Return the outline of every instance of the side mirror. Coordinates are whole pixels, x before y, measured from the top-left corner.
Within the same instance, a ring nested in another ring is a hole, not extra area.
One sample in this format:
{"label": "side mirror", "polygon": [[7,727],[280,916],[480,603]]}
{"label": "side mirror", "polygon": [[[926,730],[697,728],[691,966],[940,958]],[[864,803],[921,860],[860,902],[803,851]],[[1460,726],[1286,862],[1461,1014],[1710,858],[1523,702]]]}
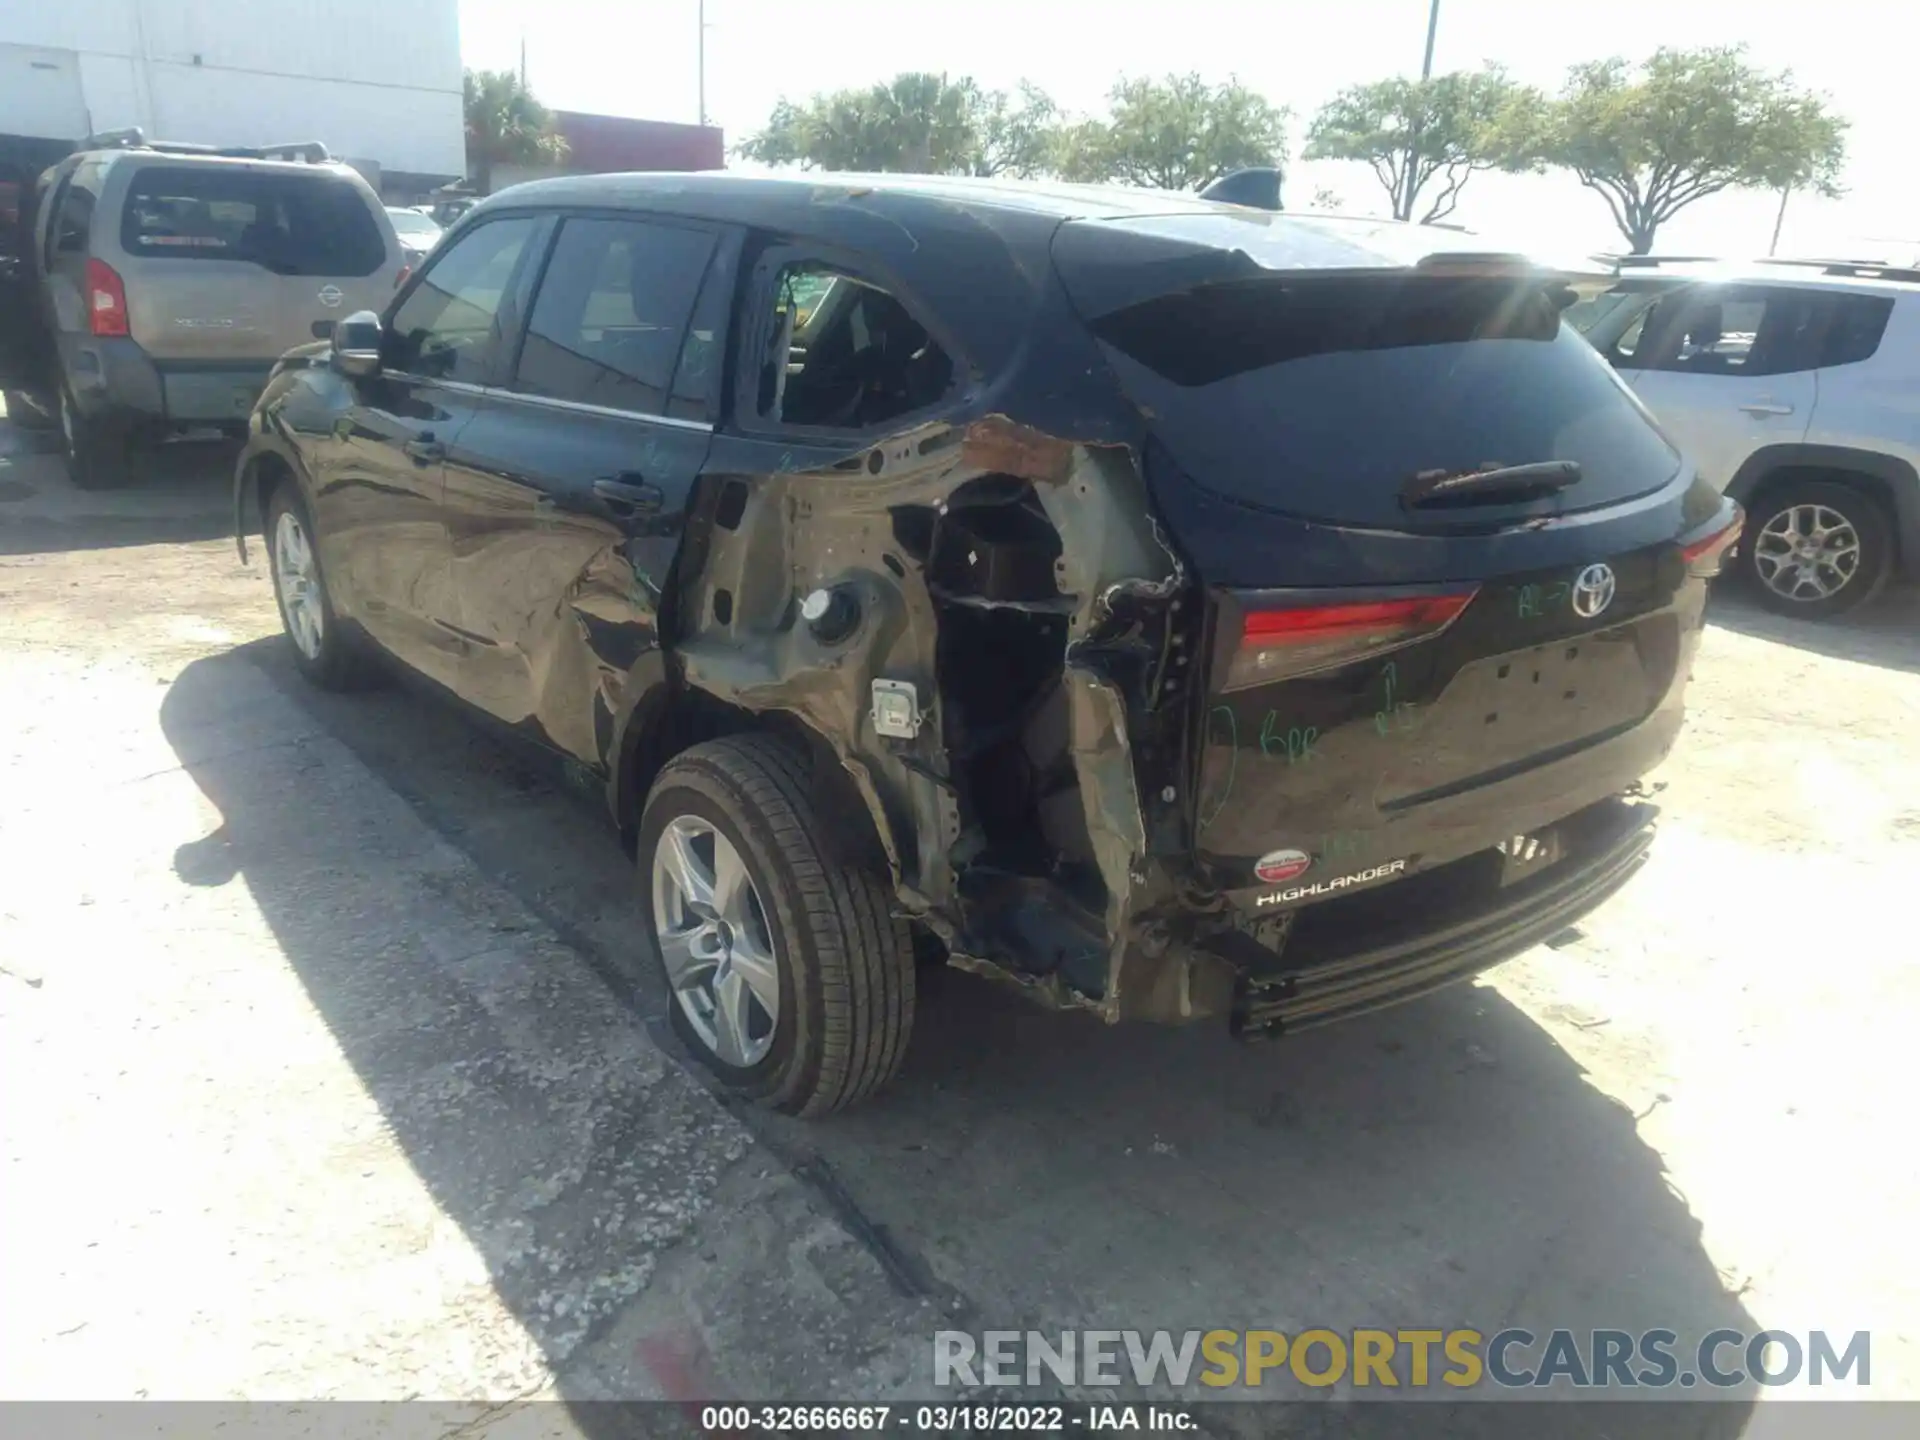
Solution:
{"label": "side mirror", "polygon": [[330,363],[339,374],[355,379],[371,377],[381,371],[383,328],[380,317],[373,311],[359,311],[334,324],[331,340]]}

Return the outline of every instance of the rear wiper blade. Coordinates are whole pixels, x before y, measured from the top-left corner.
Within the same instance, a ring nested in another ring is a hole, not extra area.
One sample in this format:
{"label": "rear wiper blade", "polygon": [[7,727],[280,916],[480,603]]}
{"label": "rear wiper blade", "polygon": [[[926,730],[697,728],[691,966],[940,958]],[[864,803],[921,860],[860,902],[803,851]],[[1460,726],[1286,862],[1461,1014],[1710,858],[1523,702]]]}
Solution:
{"label": "rear wiper blade", "polygon": [[1558,492],[1579,483],[1583,475],[1578,462],[1562,460],[1485,468],[1466,472],[1434,470],[1417,473],[1400,491],[1402,502],[1409,507],[1486,503]]}

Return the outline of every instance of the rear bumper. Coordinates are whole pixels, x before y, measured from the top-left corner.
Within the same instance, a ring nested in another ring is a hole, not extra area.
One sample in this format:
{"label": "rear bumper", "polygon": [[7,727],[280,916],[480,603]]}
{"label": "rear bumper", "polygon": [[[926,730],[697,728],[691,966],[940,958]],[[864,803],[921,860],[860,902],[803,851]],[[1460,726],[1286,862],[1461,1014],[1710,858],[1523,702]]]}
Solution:
{"label": "rear bumper", "polygon": [[72,345],[64,363],[75,406],[82,417],[94,423],[133,428],[148,425],[244,424],[272,369],[274,361],[156,361],[132,338],[88,338]]}
{"label": "rear bumper", "polygon": [[[1578,832],[1570,855],[1550,870],[1488,897],[1464,886],[1457,904],[1432,908],[1421,906],[1395,929],[1370,933],[1365,947],[1342,953],[1337,941],[1322,940],[1300,953],[1290,944],[1279,959],[1282,968],[1243,979],[1231,1010],[1234,1033],[1245,1036],[1269,1036],[1306,1029],[1412,999],[1512,958],[1569,926],[1622,888],[1645,861],[1652,841],[1657,808],[1640,802],[1613,801],[1584,812],[1567,823]],[[1396,885],[1356,899],[1392,905]]]}

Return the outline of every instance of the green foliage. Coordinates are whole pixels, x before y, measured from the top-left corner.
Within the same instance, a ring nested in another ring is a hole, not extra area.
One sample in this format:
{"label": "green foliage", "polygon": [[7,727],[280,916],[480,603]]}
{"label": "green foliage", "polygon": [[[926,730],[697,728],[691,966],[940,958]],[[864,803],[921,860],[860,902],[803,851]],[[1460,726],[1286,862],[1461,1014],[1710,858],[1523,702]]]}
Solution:
{"label": "green foliage", "polygon": [[1021,81],[1015,94],[981,90],[970,80],[961,82],[968,92],[973,138],[970,172],[977,176],[1009,175],[1027,179],[1050,170],[1060,130],[1060,111],[1046,91],[1028,81]]}
{"label": "green foliage", "polygon": [[819,95],[801,104],[782,98],[763,129],[740,144],[738,154],[761,163],[847,171],[928,173],[1028,177],[1050,174],[1087,181],[1117,181],[1182,189],[1195,188],[1243,166],[1277,164],[1284,157],[1286,112],[1234,82],[1212,87],[1196,76],[1123,82],[1112,91],[1112,114],[1106,119],[1068,122],[1045,90],[1024,81],[1011,93],[984,89],[971,79],[907,73],[886,84]]}
{"label": "green foliage", "polygon": [[1649,253],[1659,226],[1690,204],[1720,191],[1734,188],[1805,189],[1837,196],[1848,122],[1827,110],[1825,100],[1796,88],[1790,73],[1759,70],[1746,61],[1743,46],[1687,51],[1663,49],[1637,69],[1619,57],[1575,66],[1560,99],[1540,117],[1538,148],[1548,163],[1571,170],[1584,185],[1602,195],[1634,254]]}
{"label": "green foliage", "polygon": [[1200,189],[1234,170],[1258,166],[1282,166],[1286,153],[1288,111],[1234,80],[1212,86],[1195,73],[1156,80],[1141,78],[1120,81],[1110,92],[1110,117],[1073,126],[1062,133],[1056,152],[1058,167],[1065,179],[1111,181],[1174,190]]}
{"label": "green foliage", "polygon": [[743,157],[771,165],[788,164],[852,172],[972,173],[978,151],[979,111],[985,98],[970,80],[953,81],[941,74],[912,72],[901,74],[888,83],[816,96],[802,105],[783,99],[776,105],[766,127],[737,147]]}
{"label": "green foliage", "polygon": [[1367,162],[1387,193],[1395,218],[1413,219],[1431,182],[1440,182],[1420,217],[1423,224],[1443,219],[1455,210],[1461,189],[1475,171],[1538,169],[1537,148],[1525,117],[1538,113],[1542,97],[1509,79],[1496,67],[1473,73],[1459,72],[1421,80],[1397,77],[1347,88],[1320,110],[1309,129],[1305,157]]}
{"label": "green foliage", "polygon": [[555,132],[551,114],[512,71],[466,71],[462,79],[468,171],[482,193],[489,193],[494,166],[558,164],[567,154],[566,140]]}

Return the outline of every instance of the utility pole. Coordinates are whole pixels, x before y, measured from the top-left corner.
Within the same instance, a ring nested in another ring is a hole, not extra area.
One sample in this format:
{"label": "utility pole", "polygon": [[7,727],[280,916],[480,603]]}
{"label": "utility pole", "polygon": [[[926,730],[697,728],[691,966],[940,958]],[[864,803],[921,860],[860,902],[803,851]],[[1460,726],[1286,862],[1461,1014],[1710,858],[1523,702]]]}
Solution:
{"label": "utility pole", "polygon": [[1790,184],[1782,188],[1781,200],[1768,253],[1770,258],[1774,257],[1776,253],[1792,188]]}
{"label": "utility pole", "polygon": [[[1419,158],[1419,122],[1417,112],[1410,127],[1409,145],[1407,156],[1406,191],[1403,203],[1403,219],[1411,222],[1417,195],[1417,182]],[[1421,75],[1422,88],[1431,77],[1440,5],[1440,0],[1431,0]]]}
{"label": "utility pole", "polygon": [[705,17],[705,0],[697,0],[698,39],[697,44],[697,59],[698,123],[703,127],[707,124],[705,54],[705,39],[707,24]]}

